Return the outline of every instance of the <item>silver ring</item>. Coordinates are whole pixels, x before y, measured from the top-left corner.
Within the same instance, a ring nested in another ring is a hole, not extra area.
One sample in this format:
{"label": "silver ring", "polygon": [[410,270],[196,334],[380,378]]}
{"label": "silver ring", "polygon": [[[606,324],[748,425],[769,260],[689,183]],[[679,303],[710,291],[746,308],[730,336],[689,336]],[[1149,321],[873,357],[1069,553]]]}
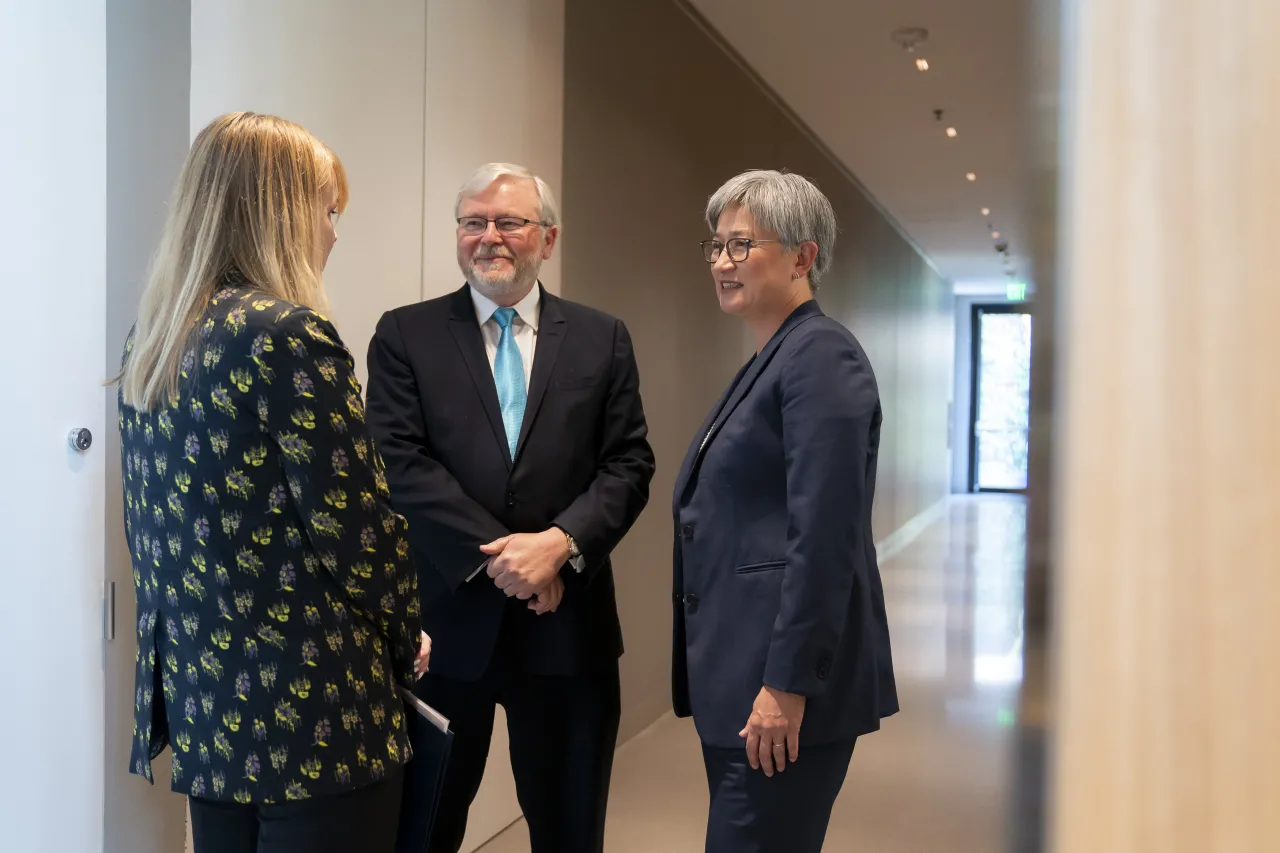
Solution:
{"label": "silver ring", "polygon": [[775,743],[772,745],[774,749],[785,749],[786,743]]}

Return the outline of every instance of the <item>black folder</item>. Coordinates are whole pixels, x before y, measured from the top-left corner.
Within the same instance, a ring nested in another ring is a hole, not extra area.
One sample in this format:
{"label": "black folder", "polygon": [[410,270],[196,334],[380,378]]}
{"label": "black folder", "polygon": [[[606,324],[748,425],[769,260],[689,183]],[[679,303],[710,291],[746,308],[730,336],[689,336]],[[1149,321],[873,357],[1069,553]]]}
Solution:
{"label": "black folder", "polygon": [[406,704],[410,737],[414,753],[413,757],[405,767],[404,788],[398,831],[397,853],[425,853],[428,848],[437,810],[441,796],[453,738],[448,719],[432,708],[407,689],[400,687],[399,691]]}

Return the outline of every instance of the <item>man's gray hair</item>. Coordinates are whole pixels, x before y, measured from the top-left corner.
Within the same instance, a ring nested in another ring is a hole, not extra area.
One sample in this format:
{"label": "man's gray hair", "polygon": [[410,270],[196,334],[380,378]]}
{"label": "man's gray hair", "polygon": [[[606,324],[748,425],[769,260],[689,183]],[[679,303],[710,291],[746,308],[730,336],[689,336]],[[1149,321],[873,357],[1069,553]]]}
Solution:
{"label": "man's gray hair", "polygon": [[560,222],[560,212],[554,195],[545,181],[523,166],[507,163],[489,163],[480,167],[468,178],[459,191],[455,203],[455,216],[457,216],[462,200],[480,193],[500,178],[514,178],[532,181],[535,185],[540,205],[539,218],[548,226],[558,226]]}
{"label": "man's gray hair", "polygon": [[707,204],[705,215],[708,226],[714,232],[722,214],[730,207],[740,207],[749,213],[759,227],[773,233],[786,249],[791,250],[805,242],[815,242],[818,247],[816,259],[809,273],[810,285],[815,291],[820,280],[830,267],[838,230],[835,213],[828,199],[811,181],[797,174],[772,170],[751,170],[731,178],[712,195]]}

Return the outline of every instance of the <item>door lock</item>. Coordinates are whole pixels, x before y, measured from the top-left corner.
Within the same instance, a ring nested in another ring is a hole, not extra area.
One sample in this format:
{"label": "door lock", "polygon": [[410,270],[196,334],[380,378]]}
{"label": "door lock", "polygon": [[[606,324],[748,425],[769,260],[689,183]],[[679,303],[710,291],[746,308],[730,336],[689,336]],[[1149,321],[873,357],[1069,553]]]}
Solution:
{"label": "door lock", "polygon": [[86,428],[77,428],[70,431],[68,438],[68,443],[73,450],[80,452],[85,452],[91,447],[93,438],[90,430]]}

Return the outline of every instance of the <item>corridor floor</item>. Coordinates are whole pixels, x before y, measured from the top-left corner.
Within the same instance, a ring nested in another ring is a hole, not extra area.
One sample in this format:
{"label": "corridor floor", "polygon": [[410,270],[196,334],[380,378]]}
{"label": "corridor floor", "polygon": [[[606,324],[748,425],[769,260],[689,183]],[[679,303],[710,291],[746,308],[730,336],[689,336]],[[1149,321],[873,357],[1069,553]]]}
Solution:
{"label": "corridor floor", "polygon": [[[902,712],[884,722],[882,731],[859,740],[848,778],[835,807],[824,850],[834,853],[998,853],[1003,847],[1017,692],[1022,670],[1023,563],[1025,556],[1025,503],[1021,498],[1000,496],[953,497],[930,525],[882,566]],[[621,748],[614,767],[605,849],[610,853],[695,853],[703,849],[707,794],[698,741],[690,721],[667,716]],[[528,833],[521,821],[481,848],[481,853],[528,853]]]}

